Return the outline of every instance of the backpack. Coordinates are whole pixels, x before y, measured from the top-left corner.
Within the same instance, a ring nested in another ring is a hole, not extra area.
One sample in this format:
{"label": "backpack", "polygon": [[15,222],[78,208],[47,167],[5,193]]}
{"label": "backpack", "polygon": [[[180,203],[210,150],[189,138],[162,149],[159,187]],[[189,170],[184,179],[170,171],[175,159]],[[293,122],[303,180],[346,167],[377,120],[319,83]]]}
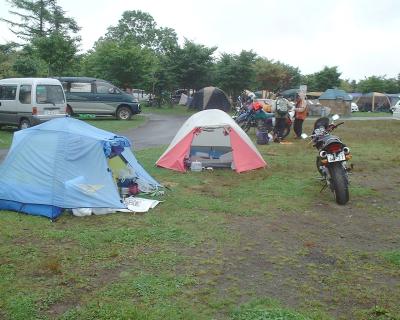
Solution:
{"label": "backpack", "polygon": [[282,99],[283,98],[278,98],[276,101],[276,110],[279,115],[283,116],[287,114],[288,110],[287,102]]}

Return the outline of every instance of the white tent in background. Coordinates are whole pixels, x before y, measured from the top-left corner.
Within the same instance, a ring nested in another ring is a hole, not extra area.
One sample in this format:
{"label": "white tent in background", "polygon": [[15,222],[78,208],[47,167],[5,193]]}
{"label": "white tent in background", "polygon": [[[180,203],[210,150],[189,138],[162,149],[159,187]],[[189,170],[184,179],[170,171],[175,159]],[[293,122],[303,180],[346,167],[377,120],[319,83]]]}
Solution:
{"label": "white tent in background", "polygon": [[182,93],[180,99],[178,103],[180,105],[186,105],[188,100],[188,96],[187,95]]}

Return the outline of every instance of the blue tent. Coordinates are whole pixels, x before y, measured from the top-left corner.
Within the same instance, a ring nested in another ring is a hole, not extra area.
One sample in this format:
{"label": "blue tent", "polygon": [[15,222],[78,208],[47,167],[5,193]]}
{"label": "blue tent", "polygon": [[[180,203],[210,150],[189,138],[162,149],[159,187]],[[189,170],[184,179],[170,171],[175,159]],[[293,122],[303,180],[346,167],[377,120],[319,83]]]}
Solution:
{"label": "blue tent", "polygon": [[62,209],[71,208],[125,208],[108,162],[109,157],[119,156],[127,166],[131,167],[137,177],[156,189],[161,185],[149,175],[137,161],[130,148],[131,144],[126,138],[94,127],[82,121],[67,117],[49,121],[37,126],[15,132],[12,145],[6,158],[0,167],[0,210],[11,210],[34,215],[40,215],[55,219],[61,214]]}
{"label": "blue tent", "polygon": [[327,89],[319,98],[319,100],[332,100],[341,99],[345,101],[351,101],[352,99],[352,97],[347,93],[343,90],[339,89]]}

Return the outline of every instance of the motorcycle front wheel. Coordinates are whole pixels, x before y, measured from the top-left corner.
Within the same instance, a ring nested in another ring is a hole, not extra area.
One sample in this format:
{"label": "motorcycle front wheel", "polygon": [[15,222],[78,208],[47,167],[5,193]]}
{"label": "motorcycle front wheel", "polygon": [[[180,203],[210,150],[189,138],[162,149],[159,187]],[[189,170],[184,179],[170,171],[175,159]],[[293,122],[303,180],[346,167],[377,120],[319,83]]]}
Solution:
{"label": "motorcycle front wheel", "polygon": [[341,162],[337,162],[332,164],[333,165],[329,168],[331,179],[331,187],[334,194],[335,200],[339,205],[345,205],[349,200],[348,181],[346,171]]}

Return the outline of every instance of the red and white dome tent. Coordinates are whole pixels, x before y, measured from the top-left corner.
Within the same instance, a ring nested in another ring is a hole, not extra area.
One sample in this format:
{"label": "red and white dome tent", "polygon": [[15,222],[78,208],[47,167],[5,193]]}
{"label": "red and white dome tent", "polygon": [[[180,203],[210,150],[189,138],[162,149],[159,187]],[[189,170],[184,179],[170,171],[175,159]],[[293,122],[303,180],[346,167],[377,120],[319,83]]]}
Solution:
{"label": "red and white dome tent", "polygon": [[208,109],[197,113],[191,116],[182,126],[177,133],[167,149],[155,164],[158,166],[177,171],[184,172],[192,161],[200,161],[204,167],[230,167],[238,173],[260,168],[268,166],[251,140],[247,135],[228,114],[223,111],[216,109]]}

